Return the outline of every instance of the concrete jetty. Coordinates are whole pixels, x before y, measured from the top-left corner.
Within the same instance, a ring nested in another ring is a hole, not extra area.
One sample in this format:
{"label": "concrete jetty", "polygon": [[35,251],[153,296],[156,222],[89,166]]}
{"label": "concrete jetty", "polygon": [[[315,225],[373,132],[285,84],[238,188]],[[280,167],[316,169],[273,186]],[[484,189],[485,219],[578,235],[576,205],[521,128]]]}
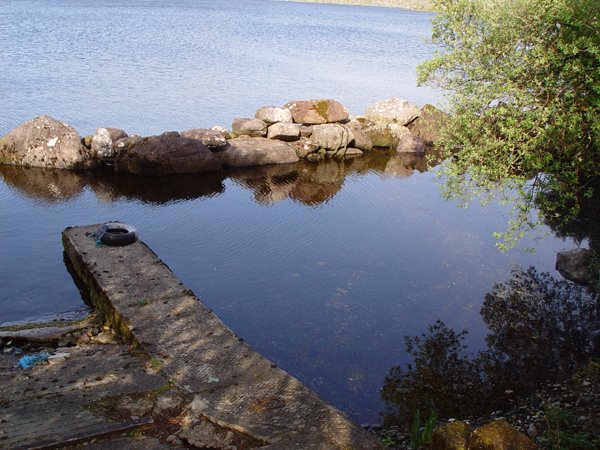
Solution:
{"label": "concrete jetty", "polygon": [[233,442],[243,442],[242,448],[291,449],[383,449],[378,440],[350,421],[346,415],[326,403],[295,378],[256,352],[233,332],[183,284],[149,247],[142,242],[120,247],[96,246],[96,240],[89,236],[99,225],[66,228],[62,234],[65,252],[77,276],[89,292],[91,299],[125,341],[147,354],[160,374],[182,392],[186,400],[185,418],[178,436],[188,444],[213,448],[232,448]]}

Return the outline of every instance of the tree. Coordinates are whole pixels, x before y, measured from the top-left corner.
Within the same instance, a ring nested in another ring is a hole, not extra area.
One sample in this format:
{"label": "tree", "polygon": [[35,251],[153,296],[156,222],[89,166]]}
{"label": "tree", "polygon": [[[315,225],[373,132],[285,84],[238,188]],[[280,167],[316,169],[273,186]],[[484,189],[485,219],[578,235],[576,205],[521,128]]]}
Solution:
{"label": "tree", "polygon": [[[577,214],[577,198],[598,195],[591,183],[598,176],[600,123],[600,30],[598,23],[600,4],[597,0],[436,0],[439,12],[433,23],[432,41],[438,48],[435,58],[419,66],[419,82],[440,87],[449,93],[452,116],[443,132],[438,145],[447,161],[442,168],[447,196],[469,200],[476,196],[485,199],[500,193],[517,192],[516,221],[505,238],[518,238],[524,227],[533,225],[532,206],[538,193],[550,190],[561,195],[558,203],[569,205],[570,213]],[[554,209],[546,207],[545,214],[565,214],[565,207]]]}

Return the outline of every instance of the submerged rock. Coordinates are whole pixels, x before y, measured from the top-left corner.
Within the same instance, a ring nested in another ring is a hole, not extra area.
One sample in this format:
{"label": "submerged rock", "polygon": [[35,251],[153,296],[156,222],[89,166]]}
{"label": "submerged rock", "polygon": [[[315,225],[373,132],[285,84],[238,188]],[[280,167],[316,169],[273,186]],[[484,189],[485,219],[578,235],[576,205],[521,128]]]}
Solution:
{"label": "submerged rock", "polygon": [[81,137],[74,128],[49,116],[39,116],[17,127],[0,139],[0,164],[14,165],[19,166],[64,169],[78,169],[92,167],[94,163],[91,150],[83,146]]}
{"label": "submerged rock", "polygon": [[424,154],[426,150],[426,142],[421,138],[410,133],[404,135],[400,138],[399,142],[396,148],[397,153],[407,153]]}
{"label": "submerged rock", "polygon": [[591,266],[592,262],[592,253],[589,249],[580,248],[568,251],[558,252],[556,260],[556,270],[565,278],[576,283],[583,284],[591,284],[594,280],[594,274]]}
{"label": "submerged rock", "polygon": [[309,125],[313,125],[331,123],[345,121],[349,119],[349,114],[346,108],[337,101],[329,99],[322,99],[320,100],[302,100],[290,101],[283,107],[291,112],[294,122]]}

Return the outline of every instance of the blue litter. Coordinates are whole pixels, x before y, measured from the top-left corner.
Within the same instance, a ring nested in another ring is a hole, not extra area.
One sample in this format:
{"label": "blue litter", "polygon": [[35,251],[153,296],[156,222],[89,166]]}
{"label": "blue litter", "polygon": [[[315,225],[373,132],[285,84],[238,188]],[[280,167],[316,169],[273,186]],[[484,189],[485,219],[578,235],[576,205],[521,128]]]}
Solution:
{"label": "blue litter", "polygon": [[18,364],[20,368],[25,369],[31,368],[34,365],[43,362],[47,361],[50,356],[48,352],[42,352],[32,355],[28,355],[24,356],[19,360]]}

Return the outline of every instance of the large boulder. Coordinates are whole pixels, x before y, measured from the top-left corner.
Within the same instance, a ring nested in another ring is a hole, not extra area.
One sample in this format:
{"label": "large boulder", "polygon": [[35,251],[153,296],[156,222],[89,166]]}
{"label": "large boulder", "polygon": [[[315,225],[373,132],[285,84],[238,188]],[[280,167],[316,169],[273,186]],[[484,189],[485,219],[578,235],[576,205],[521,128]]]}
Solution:
{"label": "large boulder", "polygon": [[349,127],[339,124],[324,124],[322,125],[317,125],[313,126],[312,134],[310,139],[312,143],[321,148],[328,150],[334,150],[336,151],[342,148],[347,148],[349,144],[353,141],[354,137]]}
{"label": "large boulder", "polygon": [[528,437],[518,431],[504,420],[496,420],[474,430],[469,437],[469,450],[537,450],[538,446],[533,443]]}
{"label": "large boulder", "polygon": [[215,129],[196,128],[180,132],[181,137],[198,140],[208,148],[217,150],[226,147],[228,144],[228,134],[225,130]]}
{"label": "large boulder", "polygon": [[204,145],[200,141],[183,137],[179,137],[178,133],[166,133],[159,136],[153,136],[144,138],[131,148],[125,149],[117,153],[115,161],[115,171],[149,176],[217,171],[221,169],[221,160]]}
{"label": "large boulder", "polygon": [[365,118],[374,122],[382,122],[386,123],[390,122],[394,122],[405,126],[415,120],[420,114],[420,110],[413,104],[407,100],[392,97],[374,104],[368,107],[365,113]]}
{"label": "large boulder", "polygon": [[76,169],[93,167],[94,163],[91,151],[83,146],[81,137],[74,128],[49,116],[39,116],[17,127],[0,139],[0,164],[33,167],[65,169]]}
{"label": "large boulder", "polygon": [[349,120],[349,114],[346,108],[337,101],[329,99],[322,99],[320,100],[303,100],[289,101],[283,108],[290,110],[294,122],[310,125],[333,123]]}
{"label": "large boulder", "polygon": [[461,421],[457,421],[448,423],[437,428],[433,431],[431,447],[431,450],[467,450],[467,437],[471,429],[470,426]]}
{"label": "large boulder", "polygon": [[368,152],[372,150],[373,144],[371,139],[362,127],[360,123],[353,121],[347,125],[351,131],[353,137],[353,141],[351,144],[356,148]]}
{"label": "large boulder", "polygon": [[232,131],[235,135],[239,136],[262,137],[267,136],[267,123],[259,119],[241,118],[235,118],[232,124]]}
{"label": "large boulder", "polygon": [[556,270],[565,278],[576,283],[583,284],[591,284],[594,280],[594,274],[592,270],[592,253],[589,249],[579,248],[570,251],[558,252],[556,260]]}
{"label": "large boulder", "polygon": [[365,120],[362,124],[362,129],[371,141],[372,147],[383,148],[387,148],[391,149],[397,147],[401,137],[411,132],[406,126],[393,122],[388,123],[381,121],[376,122]]}
{"label": "large boulder", "polygon": [[293,146],[283,141],[257,137],[239,137],[229,141],[229,147],[219,154],[224,165],[234,167],[257,166],[271,164],[281,164],[297,162],[299,159]]}
{"label": "large boulder", "polygon": [[300,139],[300,125],[292,123],[280,122],[274,124],[270,126],[269,125],[267,137],[270,139],[276,139],[284,141],[294,141]]}
{"label": "large boulder", "polygon": [[114,128],[98,128],[92,137],[91,144],[91,149],[95,157],[100,159],[113,158],[115,154],[115,143],[119,140],[127,137],[128,136],[126,132],[122,130]]}
{"label": "large boulder", "polygon": [[293,119],[290,110],[284,108],[269,106],[267,107],[262,107],[257,110],[255,117],[269,124],[273,124],[279,122],[287,123],[291,123]]}
{"label": "large boulder", "polygon": [[426,142],[421,138],[411,133],[403,135],[400,139],[396,149],[397,153],[409,153],[424,154],[426,150]]}
{"label": "large boulder", "polygon": [[445,126],[449,118],[448,114],[432,105],[427,104],[421,108],[419,117],[407,125],[410,131],[415,135],[425,140],[430,146],[438,139],[440,130]]}

